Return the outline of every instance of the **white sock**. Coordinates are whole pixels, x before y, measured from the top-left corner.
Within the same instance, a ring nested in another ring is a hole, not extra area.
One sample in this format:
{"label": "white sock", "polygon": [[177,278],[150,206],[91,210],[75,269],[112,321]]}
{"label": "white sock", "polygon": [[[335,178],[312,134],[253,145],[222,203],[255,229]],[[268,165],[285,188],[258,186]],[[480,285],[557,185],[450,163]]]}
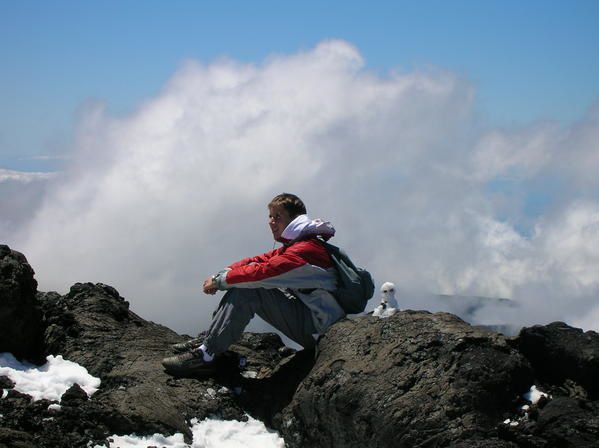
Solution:
{"label": "white sock", "polygon": [[209,362],[213,361],[214,357],[214,355],[210,354],[208,351],[207,347],[203,344],[199,347],[199,350],[201,350],[203,355],[203,359],[205,362]]}

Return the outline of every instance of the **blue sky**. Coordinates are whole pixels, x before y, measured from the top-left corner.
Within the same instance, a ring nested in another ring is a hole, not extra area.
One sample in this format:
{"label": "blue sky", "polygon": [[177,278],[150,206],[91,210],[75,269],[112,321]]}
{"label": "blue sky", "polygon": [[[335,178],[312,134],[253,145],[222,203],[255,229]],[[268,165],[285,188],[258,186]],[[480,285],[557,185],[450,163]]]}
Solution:
{"label": "blue sky", "polygon": [[[36,271],[41,290],[65,291],[76,281],[100,281],[115,286],[142,315],[190,333],[197,329],[197,316],[210,316],[212,303],[197,300],[200,281],[238,258],[272,247],[263,207],[276,192],[293,191],[305,200],[313,216],[331,220],[338,230],[335,241],[371,270],[378,281],[395,281],[402,288],[437,293],[512,298],[522,304],[515,316],[503,316],[503,322],[544,322],[560,320],[599,330],[599,104],[599,1],[533,1],[305,2],[77,1],[0,1],[0,240],[25,253]],[[492,310],[478,321],[498,319]]]}
{"label": "blue sky", "polygon": [[521,126],[539,120],[556,120],[568,124],[581,118],[590,106],[599,99],[599,1],[511,1],[329,2],[307,1],[294,3],[275,1],[237,2],[148,1],[104,2],[59,1],[45,2],[0,0],[0,21],[0,168],[20,170],[51,170],[60,167],[60,160],[36,160],[31,157],[63,154],[71,141],[78,111],[90,100],[105,102],[111,114],[120,115],[133,111],[145,99],[154,96],[187,58],[209,63],[222,57],[261,65],[269,56],[307,50],[326,38],[344,39],[357,47],[366,61],[366,69],[378,72],[426,70],[431,67],[449,70],[467,79],[477,88],[477,107],[485,124],[502,127]]}

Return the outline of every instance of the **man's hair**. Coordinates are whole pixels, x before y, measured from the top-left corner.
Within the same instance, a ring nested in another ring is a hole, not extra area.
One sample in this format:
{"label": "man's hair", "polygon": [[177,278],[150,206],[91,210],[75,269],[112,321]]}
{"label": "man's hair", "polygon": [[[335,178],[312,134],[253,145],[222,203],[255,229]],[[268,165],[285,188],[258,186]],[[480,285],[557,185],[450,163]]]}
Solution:
{"label": "man's hair", "polygon": [[289,213],[290,217],[294,218],[300,215],[307,213],[306,208],[302,200],[297,196],[293,194],[287,193],[283,193],[276,196],[272,199],[268,205],[269,209],[274,206],[281,206]]}

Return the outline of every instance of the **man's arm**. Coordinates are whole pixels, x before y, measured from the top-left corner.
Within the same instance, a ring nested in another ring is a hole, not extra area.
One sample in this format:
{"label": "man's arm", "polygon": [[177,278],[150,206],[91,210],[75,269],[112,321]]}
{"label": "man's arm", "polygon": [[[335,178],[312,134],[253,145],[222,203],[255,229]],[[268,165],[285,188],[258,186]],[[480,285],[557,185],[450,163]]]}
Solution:
{"label": "man's arm", "polygon": [[262,263],[266,262],[278,253],[281,249],[276,249],[271,251],[270,251],[263,254],[252,257],[245,258],[232,264],[227,267],[233,269],[244,266],[254,263]]}
{"label": "man's arm", "polygon": [[213,295],[220,289],[226,289],[224,288],[219,288],[219,277],[225,273],[233,269],[236,269],[253,264],[265,263],[278,253],[279,249],[276,249],[263,254],[252,257],[249,257],[238,261],[230,265],[225,269],[205,280],[203,284],[203,292],[206,294]]}
{"label": "man's arm", "polygon": [[217,274],[214,279],[214,283],[219,290],[224,290],[232,288],[292,288],[299,289],[322,288],[328,289],[332,287],[330,274],[327,270],[333,266],[330,257],[323,246],[315,240],[307,240],[295,244],[285,250],[280,250],[269,253],[269,258],[262,262],[255,262],[242,265],[238,264],[232,265],[230,270]]}

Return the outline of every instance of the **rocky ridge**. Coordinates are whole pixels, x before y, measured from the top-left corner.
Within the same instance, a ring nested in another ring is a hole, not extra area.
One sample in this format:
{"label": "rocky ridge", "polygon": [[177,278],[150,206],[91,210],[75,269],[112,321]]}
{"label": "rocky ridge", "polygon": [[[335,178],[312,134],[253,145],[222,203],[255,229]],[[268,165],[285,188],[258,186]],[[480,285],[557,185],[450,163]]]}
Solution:
{"label": "rocky ridge", "polygon": [[[523,329],[515,339],[469,325],[452,314],[404,311],[386,319],[363,316],[343,320],[331,327],[319,343],[317,354],[287,349],[276,334],[247,334],[218,360],[218,373],[209,379],[174,378],[164,373],[159,361],[170,353],[170,345],[189,337],[137,316],[114,288],[104,284],[76,283],[66,295],[37,292],[33,271],[22,254],[0,245],[0,348],[21,358],[39,362],[46,354],[60,355],[83,366],[102,381],[100,388],[91,398],[76,384],[61,397],[61,410],[49,409],[49,400],[36,401],[16,391],[10,379],[0,376],[0,388],[6,392],[0,402],[0,447],[82,447],[105,443],[111,434],[183,433],[190,442],[189,422],[193,418],[245,419],[247,413],[281,432],[289,448],[298,447],[599,447],[599,406],[598,395],[599,335],[557,323]],[[551,396],[531,405],[523,396],[534,383]]]}

